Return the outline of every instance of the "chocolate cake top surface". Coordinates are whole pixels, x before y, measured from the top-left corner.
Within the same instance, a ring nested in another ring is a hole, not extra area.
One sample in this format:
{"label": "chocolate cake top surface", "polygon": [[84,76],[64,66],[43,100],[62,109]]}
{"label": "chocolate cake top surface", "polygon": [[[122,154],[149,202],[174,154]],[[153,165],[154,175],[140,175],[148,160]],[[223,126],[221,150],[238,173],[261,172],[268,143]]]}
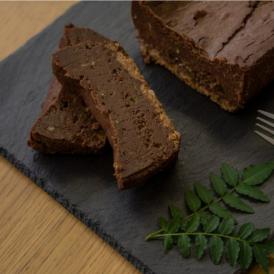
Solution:
{"label": "chocolate cake top surface", "polygon": [[96,32],[91,29],[82,27],[77,27],[72,24],[70,24],[64,27],[64,34],[60,41],[59,46],[59,48],[63,48],[67,46],[70,46],[78,44],[82,42],[90,40],[93,41],[104,42],[111,41],[100,34]]}
{"label": "chocolate cake top surface", "polygon": [[228,61],[228,63],[237,64],[242,67],[250,66],[270,50],[274,48],[274,2],[249,2],[245,1],[239,2],[198,2],[194,1],[192,2],[175,2],[177,3],[164,2],[158,3],[156,2],[148,4],[155,14],[170,28],[187,39],[193,40],[196,47],[204,50],[204,54],[208,55],[212,59],[216,58]]}
{"label": "chocolate cake top surface", "polygon": [[90,97],[102,126],[106,131],[109,140],[114,148],[114,164],[116,175],[118,171],[120,177],[125,178],[147,169],[160,166],[169,158],[178,152],[180,138],[178,133],[175,129],[166,115],[162,107],[156,98],[153,91],[149,89],[145,81],[134,63],[120,47],[117,43],[94,43],[89,42],[66,48],[56,53],[53,59],[56,74],[62,82],[64,77],[79,81],[81,86],[85,91],[85,96],[88,102]]}

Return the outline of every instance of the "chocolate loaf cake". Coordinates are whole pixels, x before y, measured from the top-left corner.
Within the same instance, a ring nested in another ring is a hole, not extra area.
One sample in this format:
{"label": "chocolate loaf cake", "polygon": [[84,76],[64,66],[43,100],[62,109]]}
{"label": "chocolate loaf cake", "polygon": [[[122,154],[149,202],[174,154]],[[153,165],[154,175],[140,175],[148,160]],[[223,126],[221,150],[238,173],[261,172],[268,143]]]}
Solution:
{"label": "chocolate loaf cake", "polygon": [[45,101],[41,115],[32,128],[29,141],[29,145],[36,150],[46,153],[93,153],[97,152],[103,148],[106,142],[106,136],[103,130],[92,114],[86,107],[81,97],[68,88],[64,89],[55,78],[51,84],[47,98]]}
{"label": "chocolate loaf cake", "polygon": [[198,2],[194,1],[186,2],[160,2],[138,1],[132,3],[132,18],[137,30],[142,52],[145,62],[155,62],[164,66],[196,90],[210,97],[211,100],[217,103],[224,109],[228,111],[235,111],[244,107],[248,100],[260,92],[274,77],[274,25],[273,21],[274,7],[274,2]]}
{"label": "chocolate loaf cake", "polygon": [[[70,88],[63,88],[55,78],[51,84],[47,97],[43,105],[41,114],[31,131],[30,138],[28,143],[32,148],[45,153],[94,153],[99,151],[105,146],[106,138],[104,132],[90,111],[88,111],[82,99],[78,93],[74,93]],[[60,41],[59,47],[62,48],[73,45],[89,40],[96,41],[108,41],[106,38],[87,28],[77,28],[71,24],[65,27],[63,36]]]}
{"label": "chocolate loaf cake", "polygon": [[64,27],[64,34],[59,43],[59,48],[63,48],[69,46],[76,45],[82,42],[89,41],[89,40],[93,41],[102,42],[106,42],[110,41],[110,40],[98,33],[92,30],[92,29],[80,27],[76,27],[72,24],[70,24]]}
{"label": "chocolate loaf cake", "polygon": [[64,87],[72,87],[79,92],[87,105],[90,109],[105,131],[112,146],[114,154],[114,168],[119,188],[124,189],[137,185],[153,174],[163,169],[177,157],[180,144],[180,135],[175,129],[153,92],[149,87],[133,61],[117,43],[111,42],[102,43],[94,42],[88,42],[63,49],[53,55],[53,71]]}

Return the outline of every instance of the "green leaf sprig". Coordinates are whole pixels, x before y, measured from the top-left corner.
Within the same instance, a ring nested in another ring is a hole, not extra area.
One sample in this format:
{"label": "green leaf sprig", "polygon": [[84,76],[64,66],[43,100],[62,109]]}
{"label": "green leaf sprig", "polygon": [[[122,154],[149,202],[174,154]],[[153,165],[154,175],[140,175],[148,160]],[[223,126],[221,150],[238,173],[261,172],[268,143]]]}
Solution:
{"label": "green leaf sprig", "polygon": [[246,223],[239,226],[233,214],[235,210],[245,213],[254,213],[254,209],[244,199],[253,200],[257,202],[270,202],[269,197],[263,192],[259,188],[271,175],[274,169],[274,162],[269,162],[264,164],[250,166],[246,168],[241,172],[226,163],[221,166],[221,175],[210,174],[211,189],[210,189],[199,183],[194,184],[193,190],[186,191],[185,196],[185,204],[190,213],[186,217],[183,213],[181,209],[175,206],[169,206],[169,219],[159,217],[159,230],[152,232],[146,236],[146,240],[162,240],[166,251],[171,250],[176,245],[183,257],[188,258],[194,253],[197,259],[201,259],[204,255],[207,249],[214,264],[219,264],[223,258],[233,267],[238,266],[242,269],[246,269],[250,267],[251,263],[255,261],[268,273],[268,255],[274,251],[274,241],[268,239],[271,232],[269,228],[256,229],[252,223]]}

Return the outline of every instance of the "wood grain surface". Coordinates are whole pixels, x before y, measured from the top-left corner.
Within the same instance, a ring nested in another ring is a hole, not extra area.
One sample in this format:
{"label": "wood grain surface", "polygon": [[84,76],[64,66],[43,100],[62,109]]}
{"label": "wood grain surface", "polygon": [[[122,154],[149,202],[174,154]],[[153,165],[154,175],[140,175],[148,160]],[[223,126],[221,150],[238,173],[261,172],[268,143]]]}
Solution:
{"label": "wood grain surface", "polygon": [[[0,273],[101,273],[140,273],[102,240],[28,179],[0,156],[0,199],[1,203],[0,210]],[[0,2],[0,40],[0,60],[9,55],[34,35],[40,31],[73,4],[75,2]],[[254,267],[250,272],[254,274],[262,273],[258,267]],[[274,273],[274,263],[272,267],[270,273]]]}

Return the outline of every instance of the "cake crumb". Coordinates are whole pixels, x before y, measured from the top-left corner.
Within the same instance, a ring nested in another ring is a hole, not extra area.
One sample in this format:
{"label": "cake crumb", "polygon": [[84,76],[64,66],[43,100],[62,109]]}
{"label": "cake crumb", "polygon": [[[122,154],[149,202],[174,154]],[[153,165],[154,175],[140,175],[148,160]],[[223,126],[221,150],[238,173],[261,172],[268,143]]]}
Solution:
{"label": "cake crumb", "polygon": [[55,127],[51,126],[50,125],[47,129],[47,130],[52,132],[53,131],[55,130]]}

